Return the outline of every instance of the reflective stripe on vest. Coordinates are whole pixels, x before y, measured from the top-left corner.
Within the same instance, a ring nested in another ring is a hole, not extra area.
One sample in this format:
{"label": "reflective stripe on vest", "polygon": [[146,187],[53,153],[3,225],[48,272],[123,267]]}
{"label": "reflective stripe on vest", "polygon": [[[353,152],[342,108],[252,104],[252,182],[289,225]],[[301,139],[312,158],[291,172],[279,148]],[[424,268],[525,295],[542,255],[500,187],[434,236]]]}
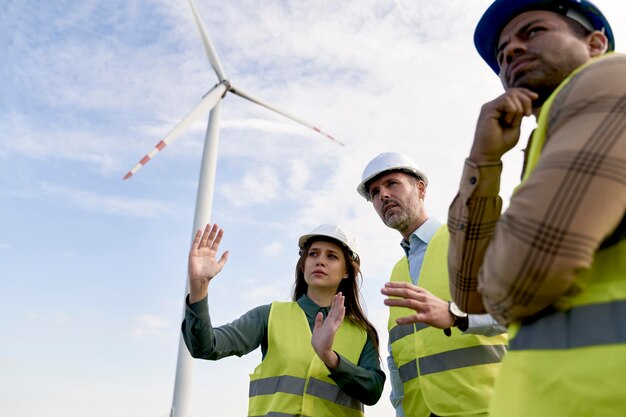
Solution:
{"label": "reflective stripe on vest", "polygon": [[[425,375],[470,366],[494,363],[500,362],[507,349],[505,345],[480,345],[448,351],[420,358],[419,357],[420,369],[420,374]],[[411,335],[429,327],[421,322],[414,325],[396,325],[389,333],[389,343],[391,344],[403,338]],[[406,382],[418,376],[416,359],[401,366],[398,369],[402,381]]]}
{"label": "reflective stripe on vest", "polygon": [[565,312],[557,312],[541,318],[533,323],[522,325],[515,338],[511,340],[510,346],[511,350],[529,350],[540,349],[545,350],[578,348],[592,346],[626,343],[626,299],[607,303],[579,306]]}
{"label": "reflective stripe on vest", "polygon": [[249,396],[266,395],[274,394],[279,392],[297,395],[303,395],[306,387],[306,393],[341,405],[359,410],[363,408],[361,403],[343,392],[337,385],[329,383],[313,378],[310,379],[308,385],[305,384],[307,379],[284,375],[286,376],[270,377],[257,380],[250,382]]}
{"label": "reflective stripe on vest", "polygon": [[332,402],[340,405],[363,411],[363,404],[341,390],[337,385],[333,384],[313,378],[311,378],[306,390],[307,394],[315,396]]}
{"label": "reflective stripe on vest", "polygon": [[260,395],[268,395],[280,392],[298,395],[303,395],[306,383],[306,379],[285,375],[283,376],[270,377],[256,380],[250,382],[249,393],[249,397]]}
{"label": "reflective stripe on vest", "polygon": [[[268,322],[268,348],[266,356],[251,375],[249,394],[249,416],[308,416],[329,415],[345,417],[361,417],[363,413],[363,404],[348,395],[328,377],[329,371],[313,350],[311,343],[311,331],[305,314],[296,302],[286,303],[277,302],[272,304]],[[342,324],[337,332],[332,348],[352,363],[357,363],[367,339],[365,331],[346,320]]]}
{"label": "reflective stripe on vest", "polygon": [[[506,346],[502,345],[480,345],[454,350],[419,358],[419,367],[421,375],[427,375],[465,367],[496,363],[500,362],[506,352]],[[414,360],[399,367],[398,371],[403,382],[406,382],[418,376],[416,361]]]}
{"label": "reflective stripe on vest", "polygon": [[[408,325],[397,325],[396,318],[416,313],[411,309],[391,307],[388,324],[390,344],[393,358],[404,386],[403,408],[406,416],[423,415],[426,408],[436,415],[461,415],[482,413],[486,412],[493,388],[493,382],[500,366],[499,362],[506,351],[507,334],[490,337],[468,334],[464,334],[456,328],[452,329],[452,337],[445,336],[442,330],[420,323]],[[420,273],[419,285],[441,299],[450,300],[447,268],[448,232],[444,224],[433,236],[428,245]],[[407,257],[403,257],[396,265],[392,273],[391,282],[411,282]]]}
{"label": "reflective stripe on vest", "polygon": [[389,331],[389,343],[391,344],[403,338],[419,331],[428,327],[430,327],[423,323],[414,323],[416,324],[397,325]]}

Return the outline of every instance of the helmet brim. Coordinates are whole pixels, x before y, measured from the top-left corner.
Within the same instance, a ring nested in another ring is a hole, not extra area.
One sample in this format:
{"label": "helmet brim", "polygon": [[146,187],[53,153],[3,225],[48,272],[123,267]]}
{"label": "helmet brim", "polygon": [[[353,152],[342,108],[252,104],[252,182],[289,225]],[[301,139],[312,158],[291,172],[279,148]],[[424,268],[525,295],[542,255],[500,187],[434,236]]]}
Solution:
{"label": "helmet brim", "polygon": [[364,198],[368,201],[371,201],[369,194],[369,184],[377,178],[383,175],[385,175],[391,172],[402,172],[407,174],[413,176],[418,179],[424,181],[425,185],[428,186],[428,179],[425,173],[422,171],[410,166],[397,166],[375,173],[364,179],[362,181],[357,188],[357,192]]}

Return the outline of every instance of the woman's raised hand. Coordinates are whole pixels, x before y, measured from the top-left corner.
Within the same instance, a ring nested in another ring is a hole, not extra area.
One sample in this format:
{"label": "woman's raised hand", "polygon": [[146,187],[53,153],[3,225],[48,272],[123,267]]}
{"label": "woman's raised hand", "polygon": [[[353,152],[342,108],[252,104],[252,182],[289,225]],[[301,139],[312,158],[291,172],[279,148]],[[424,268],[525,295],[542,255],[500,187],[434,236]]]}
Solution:
{"label": "woman's raised hand", "polygon": [[228,258],[229,252],[227,251],[223,253],[219,260],[217,260],[217,254],[224,231],[216,224],[213,225],[207,224],[203,232],[201,229],[197,231],[189,253],[188,269],[190,289],[189,303],[194,303],[206,297],[210,280],[214,278],[223,268]]}
{"label": "woman's raised hand", "polygon": [[336,333],[341,325],[345,315],[345,309],[344,302],[345,298],[340,291],[334,296],[331,304],[331,308],[325,320],[321,312],[317,314],[314,326],[311,343],[315,352],[326,365],[331,369],[336,369],[339,364],[339,357],[332,349],[332,347]]}

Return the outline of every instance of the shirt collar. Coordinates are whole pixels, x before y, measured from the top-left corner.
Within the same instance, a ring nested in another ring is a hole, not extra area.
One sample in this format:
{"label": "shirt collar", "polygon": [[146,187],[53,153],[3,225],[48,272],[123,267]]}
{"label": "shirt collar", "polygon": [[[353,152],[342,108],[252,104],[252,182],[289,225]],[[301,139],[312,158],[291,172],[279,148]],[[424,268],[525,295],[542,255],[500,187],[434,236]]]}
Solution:
{"label": "shirt collar", "polygon": [[441,225],[441,222],[433,218],[429,218],[421,225],[409,236],[409,240],[404,239],[399,243],[407,254],[407,257],[410,247],[410,240],[418,239],[428,245],[429,242]]}
{"label": "shirt collar", "polygon": [[330,307],[321,307],[319,306],[305,294],[296,301],[300,307],[305,313],[307,317],[314,318],[318,312],[322,311],[324,317],[326,317]]}

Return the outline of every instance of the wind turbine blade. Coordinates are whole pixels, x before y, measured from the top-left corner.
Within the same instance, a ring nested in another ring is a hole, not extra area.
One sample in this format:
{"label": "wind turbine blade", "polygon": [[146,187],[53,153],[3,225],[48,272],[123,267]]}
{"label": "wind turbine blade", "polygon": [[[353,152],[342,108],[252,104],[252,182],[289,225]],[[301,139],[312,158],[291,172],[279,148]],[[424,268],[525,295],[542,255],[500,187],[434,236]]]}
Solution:
{"label": "wind turbine blade", "polygon": [[217,85],[204,96],[200,103],[177,124],[152,150],[141,159],[139,163],[132,168],[123,179],[124,181],[134,175],[139,169],[149,162],[152,158],[180,135],[188,126],[194,122],[205,113],[213,108],[223,96],[227,88],[224,82]]}
{"label": "wind turbine blade", "polygon": [[313,130],[318,133],[335,142],[340,145],[345,147],[345,144],[335,138],[312,124],[290,113],[253,96],[231,85],[229,91],[239,96],[284,116]]}
{"label": "wind turbine blade", "polygon": [[204,47],[206,53],[209,61],[219,79],[220,82],[225,80],[226,76],[209,35],[200,17],[197,9],[195,4],[193,0],[189,0],[190,5],[193,13],[194,19],[198,28]]}

